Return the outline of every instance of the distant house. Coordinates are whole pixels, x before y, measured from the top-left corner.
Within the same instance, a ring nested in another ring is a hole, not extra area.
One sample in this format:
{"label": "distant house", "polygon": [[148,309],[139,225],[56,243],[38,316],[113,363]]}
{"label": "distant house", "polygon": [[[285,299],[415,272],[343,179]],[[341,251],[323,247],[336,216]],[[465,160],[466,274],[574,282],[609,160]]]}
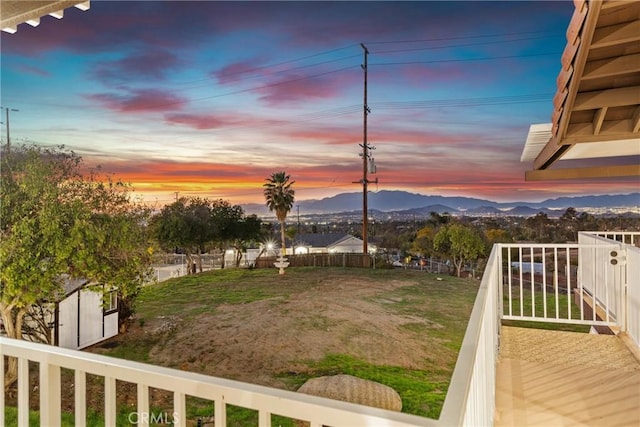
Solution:
{"label": "distant house", "polygon": [[65,282],[65,297],[57,304],[55,336],[54,343],[61,347],[73,349],[81,349],[89,346],[118,334],[118,322],[117,295],[115,291],[109,292],[106,299],[106,305],[103,304],[103,291],[93,286],[89,286],[89,282],[85,280],[69,280]]}
{"label": "distant house", "polygon": [[[342,233],[315,233],[313,234],[298,234],[293,241],[287,242],[287,253],[303,254],[324,253],[363,253],[363,241],[355,236]],[[376,249],[374,245],[368,244],[368,251],[372,253]]]}

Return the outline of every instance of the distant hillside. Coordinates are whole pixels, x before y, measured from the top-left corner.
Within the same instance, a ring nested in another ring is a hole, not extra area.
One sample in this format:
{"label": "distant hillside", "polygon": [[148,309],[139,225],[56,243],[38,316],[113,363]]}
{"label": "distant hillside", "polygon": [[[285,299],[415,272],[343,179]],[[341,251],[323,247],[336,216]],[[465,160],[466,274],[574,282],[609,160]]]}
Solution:
{"label": "distant hillside", "polygon": [[[402,191],[382,191],[374,193],[370,193],[368,199],[368,208],[387,212],[392,211],[421,208],[433,205],[442,205],[458,209],[463,209],[488,205],[498,205],[494,202],[480,199],[461,197],[430,196]],[[323,213],[356,210],[362,210],[362,193],[344,193],[319,200],[314,200],[300,201],[300,209],[310,213]]]}
{"label": "distant hillside", "polygon": [[550,208],[583,207],[627,207],[640,206],[640,192],[623,195],[611,195],[589,196],[563,197],[552,199],[548,199],[541,203],[542,206]]}
{"label": "distant hillside", "polygon": [[429,216],[431,212],[435,212],[439,214],[443,214],[448,213],[452,215],[461,212],[458,210],[444,205],[438,204],[436,205],[432,205],[420,208],[416,208],[400,211],[401,213],[410,215],[413,214],[423,216]]}
{"label": "distant hillside", "polygon": [[[402,191],[381,191],[370,193],[368,199],[368,207],[370,211],[377,211],[391,213],[397,213],[401,211],[405,214],[426,215],[433,211],[441,214],[447,212],[453,214],[462,211],[469,215],[503,214],[524,215],[529,211],[534,215],[539,212],[544,212],[551,216],[558,213],[546,209],[565,209],[569,207],[582,208],[609,208],[640,207],[640,192],[623,195],[614,195],[563,197],[537,202],[518,202],[500,203],[483,199],[464,197],[430,196]],[[344,193],[318,200],[306,200],[296,201],[302,215],[317,214],[356,212],[362,210],[362,192]],[[245,212],[261,215],[272,215],[264,204],[250,204],[243,206]],[[510,208],[518,210],[511,213],[505,210]],[[526,208],[532,209],[527,212]]]}

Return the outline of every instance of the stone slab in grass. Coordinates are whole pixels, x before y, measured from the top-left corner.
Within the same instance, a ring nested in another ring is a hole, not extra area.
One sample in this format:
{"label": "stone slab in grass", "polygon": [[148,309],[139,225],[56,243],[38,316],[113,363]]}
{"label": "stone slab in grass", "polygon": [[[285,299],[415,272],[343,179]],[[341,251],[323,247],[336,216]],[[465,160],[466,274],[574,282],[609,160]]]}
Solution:
{"label": "stone slab in grass", "polygon": [[327,376],[313,378],[304,383],[297,392],[323,397],[379,408],[400,412],[402,408],[402,401],[400,396],[393,388],[376,382],[355,377],[350,375],[340,374],[341,375]]}

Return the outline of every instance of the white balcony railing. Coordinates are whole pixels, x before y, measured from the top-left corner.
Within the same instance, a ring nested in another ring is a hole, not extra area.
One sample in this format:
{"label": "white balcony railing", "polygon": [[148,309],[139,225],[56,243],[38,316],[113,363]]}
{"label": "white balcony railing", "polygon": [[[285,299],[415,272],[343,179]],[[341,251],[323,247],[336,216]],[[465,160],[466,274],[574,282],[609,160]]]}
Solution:
{"label": "white balcony railing", "polygon": [[[61,417],[61,367],[74,371],[73,387],[75,395],[75,425],[83,426],[86,419],[86,375],[90,374],[104,378],[104,419],[107,426],[116,425],[116,380],[137,384],[137,405],[135,412],[139,426],[147,426],[150,419],[149,387],[173,392],[173,406],[169,419],[177,426],[185,425],[186,397],[191,396],[213,401],[216,426],[226,426],[227,405],[234,405],[258,411],[259,426],[270,426],[272,414],[310,422],[310,426],[356,426],[440,427],[460,425],[492,425],[493,416],[498,327],[498,266],[495,248],[478,293],[439,420],[431,419],[271,388],[87,353],[0,337],[0,372],[4,373],[5,356],[18,358],[18,425],[27,427],[29,414],[29,361],[39,364],[40,392],[40,425],[59,425]],[[4,394],[0,392],[0,425],[4,425]]]}
{"label": "white balcony railing", "polygon": [[623,301],[625,284],[622,271],[623,265],[613,265],[609,262],[611,252],[623,252],[622,245],[605,239],[594,237],[603,241],[589,244],[500,244],[501,284],[501,301],[504,301],[502,319],[512,320],[616,326],[619,312],[624,305]]}
{"label": "white balcony railing", "polygon": [[[469,321],[439,420],[435,420],[271,388],[92,354],[0,337],[0,380],[4,380],[4,368],[8,357],[17,357],[18,369],[17,413],[19,426],[28,426],[30,389],[29,380],[29,362],[36,362],[39,370],[40,425],[59,425],[61,418],[61,368],[73,370],[75,424],[81,426],[86,423],[86,375],[91,374],[102,378],[104,382],[104,419],[107,426],[115,425],[117,409],[116,380],[137,384],[136,420],[140,426],[149,426],[150,388],[166,390],[173,393],[173,407],[169,418],[177,427],[186,423],[187,395],[213,401],[216,426],[227,426],[227,405],[233,405],[258,411],[258,426],[271,426],[272,414],[310,422],[310,426],[423,426],[428,427],[492,425],[494,416],[496,366],[501,318],[554,322],[615,325],[628,332],[637,346],[640,323],[640,249],[615,241],[598,237],[598,243],[563,245],[495,245],[490,256]],[[623,253],[615,267],[620,269],[617,274],[610,261],[612,248]],[[5,397],[3,391],[0,395],[0,425],[5,425]],[[586,310],[589,301],[593,304],[591,313]]]}
{"label": "white balcony railing", "polygon": [[601,268],[601,271],[611,270],[624,285],[624,291],[622,297],[624,301],[619,305],[610,305],[603,302],[607,296],[603,294],[601,287],[597,293],[598,301],[617,317],[620,330],[627,333],[636,347],[640,348],[640,232],[579,232],[579,244],[592,244],[607,245],[613,241],[621,243],[619,250],[615,250],[615,254],[609,252],[607,259],[602,261],[611,266]]}

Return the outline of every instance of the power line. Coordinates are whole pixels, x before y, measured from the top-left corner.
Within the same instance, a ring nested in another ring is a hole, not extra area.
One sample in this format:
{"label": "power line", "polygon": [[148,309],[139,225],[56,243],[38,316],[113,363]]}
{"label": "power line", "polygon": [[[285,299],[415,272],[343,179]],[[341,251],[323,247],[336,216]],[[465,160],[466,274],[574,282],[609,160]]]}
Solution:
{"label": "power line", "polygon": [[[218,98],[226,96],[239,94],[277,86],[285,85],[293,82],[311,79],[355,68],[359,68],[358,64],[353,66],[345,67],[338,69],[316,74],[274,83],[238,90],[226,93],[191,99],[188,101],[195,102],[205,100]],[[161,103],[152,105],[154,108],[175,105],[183,104],[183,101],[173,101],[171,102]]]}
{"label": "power line", "polygon": [[376,109],[384,109],[388,110],[399,109],[413,109],[430,108],[453,107],[481,106],[484,105],[504,105],[518,103],[524,103],[542,101],[547,102],[555,94],[551,93],[543,93],[541,94],[517,95],[507,96],[449,99],[433,100],[386,102],[374,103]]}
{"label": "power line", "polygon": [[[351,56],[346,56],[335,59],[320,62],[286,69],[272,72],[271,75],[284,74],[303,69],[308,68],[315,67],[321,65],[342,61],[347,59],[351,59],[360,56],[358,55],[349,55]],[[233,83],[245,80],[259,78],[264,77],[263,75],[258,74],[242,77],[225,82],[227,83]],[[182,89],[187,90],[205,87],[209,87],[208,83],[207,85],[190,86]],[[214,78],[212,77],[204,80],[210,80]],[[240,72],[237,74],[242,74],[245,72]]]}
{"label": "power line", "polygon": [[[314,54],[308,55],[301,57],[283,61],[263,66],[257,67],[252,68],[231,73],[224,73],[222,77],[244,74],[267,69],[290,63],[302,61],[308,59],[333,53],[351,48],[359,45],[355,44],[350,45],[325,51]],[[208,77],[208,78],[185,82],[180,82],[176,84],[187,84],[194,83],[202,81],[206,81],[211,79],[214,77]],[[333,62],[331,61],[325,61],[328,62]]]}
{"label": "power line", "polygon": [[416,48],[412,48],[389,50],[378,51],[372,52],[377,55],[384,54],[405,52],[422,51],[428,50],[447,49],[460,47],[479,46],[484,45],[499,44],[510,43],[520,41],[536,40],[541,39],[551,38],[553,36],[542,36],[540,37],[534,37],[520,38],[508,40],[494,41],[480,42],[460,44],[455,45],[437,46],[422,47]]}
{"label": "power line", "polygon": [[446,37],[437,37],[425,39],[400,40],[390,41],[370,41],[366,44],[389,44],[412,43],[422,42],[443,41],[457,40],[466,39],[487,38],[496,37],[515,36],[529,34],[552,34],[547,32],[541,31],[532,31],[528,32],[502,33],[495,34],[479,35],[464,36]]}
{"label": "power line", "polygon": [[550,52],[548,53],[524,54],[489,57],[474,58],[456,59],[437,60],[419,61],[386,62],[379,63],[375,63],[371,64],[376,66],[399,65],[424,64],[446,63],[461,62],[465,62],[484,61],[504,59],[523,58],[535,57],[544,56],[556,56],[562,53],[554,52]]}

